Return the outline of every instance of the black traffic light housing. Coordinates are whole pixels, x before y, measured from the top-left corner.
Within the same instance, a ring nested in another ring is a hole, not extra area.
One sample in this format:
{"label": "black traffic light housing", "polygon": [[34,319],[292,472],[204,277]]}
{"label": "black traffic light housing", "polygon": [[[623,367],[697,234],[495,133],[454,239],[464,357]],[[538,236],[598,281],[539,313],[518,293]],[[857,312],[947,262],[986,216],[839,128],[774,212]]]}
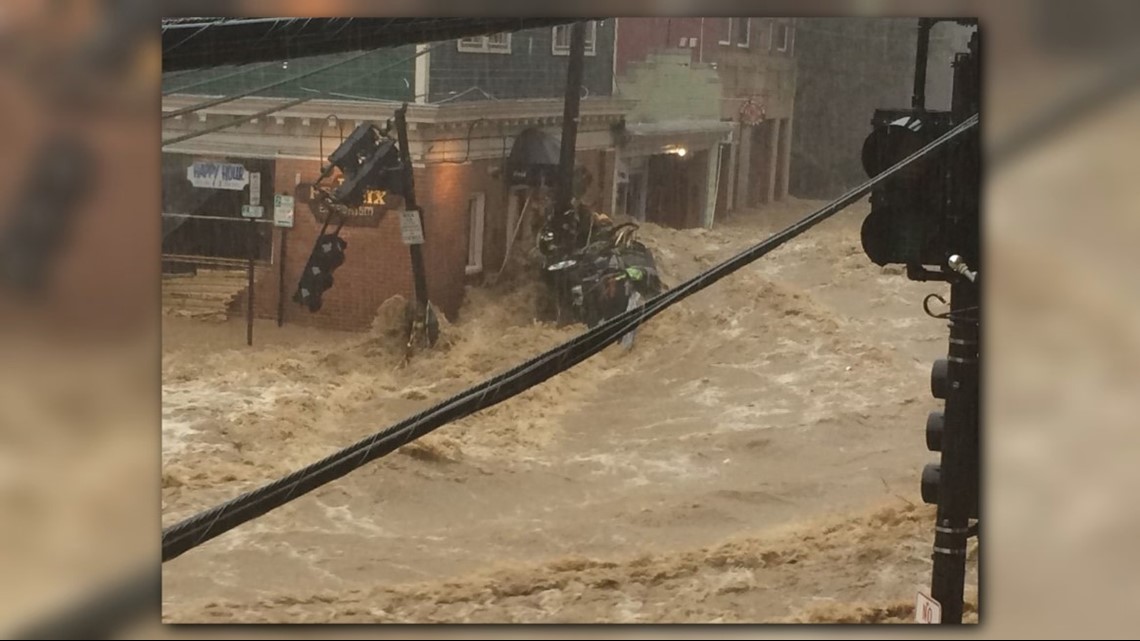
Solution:
{"label": "black traffic light housing", "polygon": [[[948,421],[945,410],[935,410],[928,414],[925,429],[925,440],[928,451],[944,453],[943,446],[955,430],[975,430],[974,435],[964,435],[968,440],[971,436],[976,447],[976,425],[969,421]],[[957,488],[967,505],[968,517],[976,519],[979,514],[980,490],[978,482],[976,450],[959,453],[967,457],[974,456],[973,461],[967,461],[963,469],[967,472],[959,480]],[[950,361],[946,358],[936,360],[931,371],[931,391],[933,398],[946,401],[955,383],[951,380]],[[922,470],[920,487],[922,500],[929,504],[938,504],[941,479],[942,463],[927,463]],[[957,383],[961,385],[964,381],[958,379]]]}
{"label": "black traffic light housing", "polygon": [[324,167],[318,185],[337,168],[342,174],[342,181],[330,191],[319,187],[310,206],[326,218],[308,260],[301,274],[293,300],[313,312],[319,311],[323,304],[323,294],[334,285],[333,272],[345,262],[346,240],[338,235],[344,220],[342,211],[341,223],[328,233],[329,223],[338,209],[364,206],[369,191],[381,190],[405,196],[404,168],[397,142],[388,137],[389,125],[382,129],[371,122],[357,127],[352,133],[328,158],[329,163]]}
{"label": "black traffic light housing", "polygon": [[293,297],[294,302],[305,306],[312,312],[318,312],[323,304],[322,295],[334,285],[333,272],[344,263],[347,242],[337,234],[323,234],[318,239],[300,277],[297,289]]}
{"label": "black traffic light housing", "polygon": [[[871,191],[871,211],[862,225],[861,236],[864,252],[877,265],[900,264],[915,267],[944,265],[948,255],[946,244],[946,176],[949,168],[944,151],[927,155],[881,183]],[[876,110],[872,122],[873,130],[864,143],[861,156],[864,169],[869,177],[873,177],[914,153],[954,127],[951,113],[920,110],[881,110]]]}
{"label": "black traffic light housing", "polygon": [[328,158],[330,164],[326,169],[326,174],[333,167],[340,169],[344,179],[331,193],[332,203],[353,207],[364,204],[365,193],[370,190],[383,190],[404,196],[403,179],[403,170],[397,143],[386,136],[386,132],[370,122],[359,126]]}

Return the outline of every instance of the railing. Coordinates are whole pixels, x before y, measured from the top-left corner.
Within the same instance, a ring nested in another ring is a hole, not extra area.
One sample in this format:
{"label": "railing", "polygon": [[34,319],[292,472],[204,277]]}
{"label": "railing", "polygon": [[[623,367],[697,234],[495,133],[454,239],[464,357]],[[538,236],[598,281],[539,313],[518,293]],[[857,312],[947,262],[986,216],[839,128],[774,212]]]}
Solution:
{"label": "railing", "polygon": [[[249,249],[248,236],[250,219],[231,216],[171,213],[163,212],[163,235],[162,258],[164,265],[173,263],[200,266],[238,269],[248,267]],[[276,249],[271,232],[264,231],[272,228],[273,220],[261,218],[252,220],[258,229],[257,253],[253,262],[260,268],[276,263]],[[193,229],[186,230],[187,221],[193,221]],[[168,228],[168,223],[174,221],[181,221]]]}

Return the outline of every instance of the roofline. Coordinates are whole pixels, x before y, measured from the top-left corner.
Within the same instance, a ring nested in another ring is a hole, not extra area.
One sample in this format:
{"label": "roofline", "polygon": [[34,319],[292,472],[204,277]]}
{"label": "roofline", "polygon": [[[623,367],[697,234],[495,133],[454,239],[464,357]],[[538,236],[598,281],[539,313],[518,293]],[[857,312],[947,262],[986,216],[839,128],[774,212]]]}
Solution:
{"label": "roofline", "polygon": [[[533,99],[481,100],[438,104],[408,103],[407,119],[410,125],[429,125],[468,122],[474,120],[506,120],[539,117],[562,116],[564,108],[564,100],[555,98]],[[287,108],[266,117],[324,119],[333,114],[342,120],[381,120],[392,116],[405,102],[390,100],[372,100],[314,99],[293,107]],[[291,98],[275,98],[250,96],[195,112],[207,115],[248,116],[291,101]],[[618,120],[622,119],[638,104],[634,100],[608,97],[582,99],[580,103],[581,116],[608,117]],[[192,106],[210,98],[210,96],[177,94],[163,97],[163,112]]]}
{"label": "roofline", "polygon": [[559,17],[508,17],[402,18],[398,17],[241,19],[206,18],[185,22],[167,22],[162,25],[162,72],[167,72],[284,60],[303,52],[308,56],[352,52],[420,44],[502,32],[513,32],[603,18],[583,16]]}

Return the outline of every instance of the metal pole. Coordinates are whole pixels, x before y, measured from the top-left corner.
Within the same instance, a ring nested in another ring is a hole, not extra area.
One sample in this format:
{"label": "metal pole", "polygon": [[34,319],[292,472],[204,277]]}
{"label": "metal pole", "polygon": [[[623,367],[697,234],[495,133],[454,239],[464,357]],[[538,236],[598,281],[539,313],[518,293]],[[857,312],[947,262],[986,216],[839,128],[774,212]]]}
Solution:
{"label": "metal pole", "polygon": [[[407,103],[395,112],[395,117],[403,175],[405,210],[418,210],[415,196],[414,175],[409,148],[406,118]],[[428,295],[425,270],[421,245],[413,243],[409,245],[413,274],[416,300],[419,306],[419,311],[425,315],[428,302]],[[422,226],[422,212],[420,212]]]}
{"label": "metal pole", "polygon": [[948,383],[943,437],[933,560],[932,597],[942,605],[942,624],[962,623],[963,599],[969,519],[974,509],[973,503],[977,494],[978,462],[978,349],[979,325],[977,321],[978,294],[975,284],[964,279],[952,285]]}
{"label": "metal pole", "polygon": [[560,160],[555,202],[556,211],[559,216],[563,215],[570,209],[573,196],[573,182],[577,128],[579,116],[581,89],[583,70],[585,26],[584,22],[576,22],[571,27],[569,61],[564,107],[562,139],[560,145]]}
{"label": "metal pole", "polygon": [[936,21],[929,18],[919,18],[918,34],[917,41],[914,85],[912,99],[912,108],[919,110],[925,110],[925,96],[929,41],[930,31]]}
{"label": "metal pole", "polygon": [[248,246],[248,275],[247,298],[247,346],[252,346],[253,342],[254,286],[254,281],[256,245],[256,229],[257,219],[249,218]]}
{"label": "metal pole", "polygon": [[[979,198],[980,178],[980,135],[975,131],[947,151],[952,154],[954,171],[949,180],[953,214],[948,219],[947,237],[953,254],[948,262],[953,274],[950,307],[950,337],[947,364],[947,389],[932,574],[931,595],[942,606],[942,624],[958,624],[962,621],[969,521],[980,516],[980,398],[980,277],[981,269]],[[953,104],[956,118],[979,106],[977,33],[972,43],[973,53],[956,61]]]}
{"label": "metal pole", "polygon": [[285,271],[287,240],[288,228],[281,228],[280,237],[279,266],[279,279],[278,298],[277,321],[277,326],[282,328],[283,324],[285,293]]}

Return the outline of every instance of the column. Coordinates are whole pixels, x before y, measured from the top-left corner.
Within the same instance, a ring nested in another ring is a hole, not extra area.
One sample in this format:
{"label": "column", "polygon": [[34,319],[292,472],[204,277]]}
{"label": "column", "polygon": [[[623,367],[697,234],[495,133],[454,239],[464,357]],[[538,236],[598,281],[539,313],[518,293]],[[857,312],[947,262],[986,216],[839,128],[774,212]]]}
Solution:
{"label": "column", "polygon": [[612,169],[610,185],[611,189],[607,213],[612,216],[617,214],[617,203],[619,176],[619,165],[621,161],[621,155],[619,149],[616,148],[610,152],[612,155]]}
{"label": "column", "polygon": [[428,49],[430,45],[422,44],[416,45],[416,52],[418,56],[415,61],[415,76],[414,89],[415,93],[414,102],[420,104],[428,104],[428,95],[430,88],[430,61],[431,53]]}
{"label": "column", "polygon": [[781,139],[782,143],[781,156],[781,177],[779,191],[781,199],[788,197],[790,178],[790,166],[792,135],[792,120],[790,117],[783,120],[783,125],[781,129]]}
{"label": "column", "polygon": [[735,210],[735,191],[737,158],[739,146],[739,127],[736,134],[730,143],[727,156],[728,167],[727,172],[726,195],[726,211],[729,212]]}
{"label": "column", "polygon": [[637,205],[636,218],[645,223],[646,217],[647,196],[650,186],[650,179],[648,157],[643,156],[639,158],[639,172],[641,177],[639,199]]}
{"label": "column", "polygon": [[719,143],[714,143],[708,152],[707,171],[705,185],[705,207],[701,222],[702,226],[707,229],[712,227],[714,223],[716,203],[717,199],[719,174],[718,170],[720,150]]}
{"label": "column", "polygon": [[767,141],[768,145],[767,180],[767,202],[771,203],[778,199],[778,192],[777,169],[779,161],[779,147],[781,132],[780,119],[773,119],[766,123],[768,131]]}
{"label": "column", "polygon": [[750,185],[752,181],[751,170],[752,126],[742,126],[737,167],[736,203],[737,209],[748,207]]}

